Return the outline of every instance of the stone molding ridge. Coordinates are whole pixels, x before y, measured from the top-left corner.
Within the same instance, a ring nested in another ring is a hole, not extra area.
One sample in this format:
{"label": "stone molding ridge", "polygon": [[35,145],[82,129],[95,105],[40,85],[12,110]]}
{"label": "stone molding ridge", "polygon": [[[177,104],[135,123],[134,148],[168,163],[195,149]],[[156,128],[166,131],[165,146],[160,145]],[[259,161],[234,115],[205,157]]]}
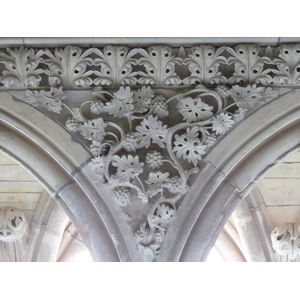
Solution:
{"label": "stone molding ridge", "polygon": [[80,88],[132,86],[175,87],[194,87],[200,84],[211,86],[222,84],[230,85],[235,84],[245,85],[254,84],[265,86],[272,85],[299,85],[300,79],[300,43],[295,44],[284,44],[277,46],[260,46],[256,44],[241,44],[234,46],[227,46],[199,45],[188,47],[173,47],[165,45],[155,45],[148,47],[130,47],[123,45],[110,45],[100,48],[84,48],[69,45],[61,48],[42,48],[37,49],[24,47],[14,48],[8,48],[0,51],[0,63],[2,67],[0,81],[0,87],[18,89],[62,86],[66,88]]}

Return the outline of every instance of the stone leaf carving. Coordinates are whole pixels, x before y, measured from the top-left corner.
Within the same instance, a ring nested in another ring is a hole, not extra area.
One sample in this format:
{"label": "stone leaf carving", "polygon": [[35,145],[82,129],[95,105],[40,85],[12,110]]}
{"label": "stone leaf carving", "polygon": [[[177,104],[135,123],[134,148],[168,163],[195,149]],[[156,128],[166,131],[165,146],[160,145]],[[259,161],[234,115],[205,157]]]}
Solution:
{"label": "stone leaf carving", "polygon": [[51,86],[59,84],[63,85],[66,87],[87,87],[91,85],[93,81],[89,76],[95,72],[91,70],[87,72],[87,66],[91,66],[93,63],[93,58],[87,57],[93,53],[93,49],[91,48],[83,52],[81,48],[73,46],[68,46],[63,49],[56,48],[53,55],[50,50],[46,50],[45,54],[50,58],[45,60],[45,64],[50,68],[44,72],[49,76],[49,82]]}
{"label": "stone leaf carving", "polygon": [[263,98],[262,90],[263,92],[264,88],[262,87],[256,87],[256,85],[251,86],[249,85],[245,88],[235,85],[237,86],[233,86],[231,91],[231,95],[233,99],[238,106],[239,107],[243,109],[252,108],[257,104],[259,100]]}
{"label": "stone leaf carving", "polygon": [[9,49],[0,52],[0,62],[4,65],[4,69],[1,73],[0,82],[7,88],[36,88],[42,83],[42,73],[47,75],[50,86],[61,85],[65,88],[87,88],[91,86],[107,86],[116,87],[122,85],[134,86],[139,84],[146,86],[178,86],[203,84],[207,85],[234,84],[259,84],[266,87],[271,84],[282,85],[299,85],[300,71],[300,44],[291,44],[281,45],[274,51],[271,46],[263,47],[253,44],[242,44],[232,47],[216,47],[209,45],[201,45],[190,47],[173,48],[168,46],[152,46],[146,49],[122,46],[108,45],[101,49],[95,48],[82,49],[76,46],[67,46],[63,48],[36,50],[24,47]]}
{"label": "stone leaf carving", "polygon": [[212,124],[212,131],[213,131],[218,135],[224,134],[233,126],[235,122],[229,114],[223,112],[218,115],[214,117],[213,118],[211,122]]}
{"label": "stone leaf carving", "polygon": [[36,52],[32,49],[22,47],[20,48],[16,48],[13,50],[9,48],[6,51],[8,52],[0,52],[0,62],[4,64],[7,70],[2,71],[3,76],[0,77],[0,81],[6,88],[13,87],[37,87],[42,79],[40,75],[43,73],[43,69],[37,68],[43,60],[41,56],[45,53],[42,49]]}
{"label": "stone leaf carving", "polygon": [[169,223],[174,216],[175,214],[175,209],[174,209],[169,206],[164,204],[160,204],[157,208],[157,209],[151,220],[155,227],[163,231],[166,231],[167,227],[168,227]]}
{"label": "stone leaf carving", "polygon": [[138,60],[138,64],[144,66],[146,72],[140,70],[137,74],[141,76],[138,81],[139,84],[152,85],[179,85],[182,81],[175,71],[175,65],[183,62],[181,58],[176,57],[172,56],[172,48],[167,46],[154,46],[147,48],[148,52],[145,50],[140,48],[138,51],[143,57]]}
{"label": "stone leaf carving", "polygon": [[16,208],[10,207],[4,207],[0,208],[0,241],[7,242],[13,242],[19,239],[23,236],[25,232],[27,227],[27,223],[24,215],[22,211]]}
{"label": "stone leaf carving", "polygon": [[133,93],[128,86],[125,88],[121,87],[118,92],[114,93],[113,95],[114,97],[108,103],[107,101],[105,105],[102,109],[104,113],[105,112],[115,117],[122,117],[125,115],[129,114],[134,111],[134,106],[133,101],[134,101],[133,97]]}
{"label": "stone leaf carving", "polygon": [[280,256],[286,259],[295,260],[300,254],[300,224],[290,223],[287,223],[275,228],[271,234],[272,245],[275,252]]}
{"label": "stone leaf carving", "polygon": [[234,49],[230,47],[225,48],[232,56],[228,58],[228,64],[234,63],[234,74],[228,80],[229,84],[239,83],[244,84],[250,83],[251,84],[258,84],[258,83],[266,85],[272,83],[272,78],[270,74],[271,69],[264,69],[265,64],[270,64],[272,63],[270,58],[265,56],[261,57],[259,55],[260,51],[260,47],[257,45],[237,45]]}
{"label": "stone leaf carving", "polygon": [[167,129],[167,125],[163,125],[162,121],[158,120],[157,116],[153,117],[153,115],[148,116],[150,117],[144,119],[139,126],[136,127],[136,131],[135,135],[139,143],[139,148],[140,148],[144,147],[149,148],[150,144],[154,143],[159,145],[160,147],[165,148],[166,137],[167,135],[168,130]]}
{"label": "stone leaf carving", "polygon": [[112,165],[118,168],[115,176],[113,176],[114,179],[120,182],[126,182],[142,173],[143,173],[143,167],[144,163],[140,163],[139,160],[139,156],[134,156],[134,157],[131,155],[119,157],[118,155],[114,155]]}
{"label": "stone leaf carving", "polygon": [[137,82],[137,77],[136,79],[137,72],[133,72],[132,66],[137,64],[137,60],[133,57],[137,52],[139,50],[135,49],[129,50],[129,48],[124,46],[106,46],[102,51],[99,49],[95,49],[94,51],[98,57],[94,61],[95,66],[100,66],[100,70],[93,73],[98,76],[94,81],[94,85],[105,85],[109,86],[128,85],[135,85]]}
{"label": "stone leaf carving", "polygon": [[142,223],[139,230],[135,233],[135,237],[137,242],[138,248],[143,254],[143,258],[145,262],[151,262],[155,260],[155,257],[157,257],[159,253],[160,248],[165,235],[164,231],[157,228],[153,226],[149,226],[149,222],[146,222]]}
{"label": "stone leaf carving", "polygon": [[63,101],[66,97],[65,93],[63,92],[61,86],[60,88],[56,88],[52,87],[49,91],[40,90],[42,91],[36,91],[26,90],[25,93],[25,101],[30,104],[34,106],[44,108],[51,112],[60,113],[62,109],[63,103]]}
{"label": "stone leaf carving", "polygon": [[80,126],[78,126],[78,128],[80,132],[83,136],[85,138],[92,141],[101,142],[104,138],[106,134],[105,128],[107,125],[103,120],[102,118],[98,118],[96,119],[88,120],[85,122]]}
{"label": "stone leaf carving", "polygon": [[[114,92],[108,92],[99,87],[90,92],[94,99],[85,101],[78,107],[69,107],[65,102],[63,106],[73,115],[66,120],[66,126],[70,131],[81,134],[83,138],[90,141],[90,149],[95,156],[89,164],[91,168],[99,178],[99,184],[104,185],[111,193],[111,199],[121,207],[127,206],[131,207],[139,199],[151,208],[146,219],[135,233],[138,247],[143,253],[145,259],[156,259],[168,225],[176,213],[178,202],[188,191],[190,183],[190,176],[199,171],[199,164],[219,137],[224,134],[245,116],[246,112],[277,95],[276,91],[270,88],[258,88],[254,85],[245,87],[235,86],[231,88],[219,86],[215,89],[209,89],[204,86],[199,86],[184,93],[178,93],[167,99],[158,92],[146,86],[132,92],[131,87],[125,86]],[[172,115],[165,112],[172,111]],[[86,104],[88,109],[83,109]]]}
{"label": "stone leaf carving", "polygon": [[203,102],[202,101],[200,97],[195,99],[188,97],[189,98],[180,99],[177,106],[178,111],[182,114],[184,118],[183,119],[190,123],[208,119],[213,116],[212,109],[213,111],[213,107],[210,106]]}
{"label": "stone leaf carving", "polygon": [[274,59],[274,63],[276,64],[277,68],[272,71],[277,75],[274,76],[273,81],[276,84],[300,84],[300,44],[284,45],[278,47],[276,51],[279,57]]}
{"label": "stone leaf carving", "polygon": [[159,171],[155,173],[154,172],[150,172],[150,173],[147,180],[145,181],[149,187],[148,192],[148,193],[151,198],[157,194],[158,193],[163,191],[163,188],[167,186],[167,182],[168,184],[170,177],[169,179],[170,174],[168,172],[164,173],[163,173]]}
{"label": "stone leaf carving", "polygon": [[195,126],[191,128],[187,128],[186,133],[185,133],[180,136],[177,133],[175,136],[175,143],[174,141],[175,146],[173,149],[174,152],[176,152],[178,158],[182,158],[181,157],[191,163],[191,161],[195,167],[198,163],[202,158],[202,157],[205,153],[206,145],[203,145],[198,137],[199,133],[199,130],[197,126]]}
{"label": "stone leaf carving", "polygon": [[216,50],[213,46],[201,45],[190,49],[189,57],[184,60],[184,63],[187,64],[188,68],[191,73],[191,75],[183,80],[183,83],[187,85],[200,84],[223,84],[227,83],[226,77],[222,75],[219,71],[219,67],[221,63],[226,64],[226,58],[220,54],[224,53],[225,47],[221,47]]}

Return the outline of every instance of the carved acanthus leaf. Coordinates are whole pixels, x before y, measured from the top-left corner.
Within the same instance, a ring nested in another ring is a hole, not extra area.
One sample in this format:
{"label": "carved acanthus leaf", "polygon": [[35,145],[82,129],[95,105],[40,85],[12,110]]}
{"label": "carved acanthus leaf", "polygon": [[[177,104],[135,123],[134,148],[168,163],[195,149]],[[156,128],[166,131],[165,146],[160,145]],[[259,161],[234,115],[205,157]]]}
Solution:
{"label": "carved acanthus leaf", "polygon": [[271,71],[271,69],[264,69],[265,64],[271,64],[271,59],[265,56],[261,57],[259,56],[260,48],[258,45],[239,45],[233,48],[227,46],[226,50],[233,56],[228,58],[228,64],[234,63],[235,72],[232,77],[228,79],[228,83],[232,84],[237,83],[247,84],[248,83],[253,84],[257,83],[265,84],[269,84],[272,82],[272,78],[269,74]]}
{"label": "carved acanthus leaf", "polygon": [[278,47],[276,52],[279,52],[278,58],[274,59],[274,62],[278,68],[272,71],[277,75],[272,79],[275,84],[300,84],[300,44],[296,44],[294,45],[283,45]]}
{"label": "carved acanthus leaf", "polygon": [[67,46],[63,48],[34,50],[30,48],[20,47],[0,52],[0,63],[4,64],[4,69],[1,73],[0,82],[7,88],[35,88],[44,83],[43,73],[47,75],[50,86],[61,85],[65,88],[81,88],[105,86],[115,87],[125,85],[176,86],[203,84],[207,85],[226,84],[259,84],[265,86],[272,84],[281,85],[300,85],[300,44],[288,44],[280,45],[276,50],[269,46],[265,47],[252,44],[241,44],[233,47],[202,45],[190,47],[173,48],[168,46],[152,46],[146,49],[132,47],[109,45],[102,48],[91,48],[85,49],[75,46]]}
{"label": "carved acanthus leaf", "polygon": [[22,47],[20,48],[16,48],[13,50],[8,48],[7,53],[3,52],[0,52],[0,62],[4,64],[7,69],[3,71],[3,76],[0,77],[1,83],[3,83],[5,87],[32,87],[36,88],[39,84],[41,80],[40,74],[42,74],[43,70],[37,68],[39,64],[42,60],[41,56],[44,54],[44,50],[39,50],[36,54],[33,49],[29,49]]}
{"label": "carved acanthus leaf", "polygon": [[143,49],[139,49],[139,53],[144,57],[139,59],[139,64],[144,66],[146,73],[140,70],[137,74],[141,76],[138,81],[139,84],[154,85],[180,85],[181,81],[180,77],[176,74],[175,69],[175,64],[182,64],[182,59],[177,57],[172,56],[172,48],[167,46],[153,46],[148,48],[148,52]]}
{"label": "carved acanthus leaf", "polygon": [[56,48],[53,55],[50,50],[46,50],[45,53],[50,59],[46,59],[44,63],[48,65],[49,69],[44,71],[49,77],[49,81],[50,85],[62,84],[66,87],[87,87],[91,85],[94,81],[88,76],[93,75],[94,71],[87,71],[87,66],[91,66],[93,62],[92,58],[88,57],[89,55],[93,53],[93,49],[91,48],[83,52],[81,48],[73,46],[68,46],[63,49]]}
{"label": "carved acanthus leaf", "polygon": [[106,46],[102,51],[99,49],[95,49],[95,53],[99,56],[94,61],[95,66],[100,66],[100,70],[94,72],[98,77],[93,81],[97,85],[105,85],[109,86],[124,85],[135,85],[137,82],[137,77],[136,79],[137,72],[133,72],[132,66],[137,64],[137,60],[132,57],[136,54],[138,50],[136,49],[129,50],[129,48],[122,46]]}
{"label": "carved acanthus leaf", "polygon": [[219,70],[220,63],[226,63],[226,58],[220,55],[225,51],[225,47],[221,47],[216,50],[213,46],[201,45],[190,49],[191,54],[184,61],[188,66],[191,75],[183,80],[183,83],[187,85],[200,84],[223,84],[227,83],[226,77],[221,74]]}

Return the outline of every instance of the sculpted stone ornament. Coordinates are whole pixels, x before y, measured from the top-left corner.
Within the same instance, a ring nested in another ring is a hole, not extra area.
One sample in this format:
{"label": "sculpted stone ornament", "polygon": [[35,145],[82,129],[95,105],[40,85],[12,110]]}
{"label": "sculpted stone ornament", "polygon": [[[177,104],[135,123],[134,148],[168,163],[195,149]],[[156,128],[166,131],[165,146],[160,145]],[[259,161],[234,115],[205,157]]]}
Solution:
{"label": "sculpted stone ornament", "polygon": [[0,208],[0,241],[7,242],[13,242],[21,238],[24,234],[26,230],[27,224],[25,217],[23,213],[23,212],[18,209],[11,207],[2,207],[4,208]]}
{"label": "sculpted stone ornament", "polygon": [[139,59],[139,64],[144,66],[146,72],[140,71],[137,74],[141,76],[139,80],[139,84],[148,85],[179,85],[182,81],[175,71],[175,64],[182,64],[182,59],[178,57],[174,57],[172,54],[172,48],[167,46],[153,46],[148,48],[148,53],[146,50],[139,48],[139,52],[143,57]]}
{"label": "sculpted stone ornament", "polygon": [[[63,107],[67,108],[72,116],[67,119],[66,125],[69,130],[78,133],[85,139],[90,140],[90,149],[95,156],[90,163],[90,167],[99,176],[99,181],[111,191],[112,199],[122,207],[130,206],[132,199],[138,198],[145,203],[149,203],[151,208],[145,221],[135,235],[137,241],[147,260],[150,256],[154,260],[158,253],[169,223],[176,212],[179,200],[188,191],[190,176],[199,171],[198,165],[220,135],[225,134],[237,121],[242,119],[246,112],[277,95],[277,91],[270,88],[259,88],[254,85],[245,87],[234,86],[230,89],[221,85],[214,90],[201,86],[184,93],[180,93],[167,99],[156,93],[148,86],[134,91],[129,87],[121,87],[115,92],[108,92],[98,87],[91,92],[95,99],[83,102],[80,107],[69,107],[64,102]],[[89,108],[90,112],[89,116],[84,116],[83,108],[86,104]],[[178,111],[172,115],[173,125],[169,127],[170,119],[169,110]]]}
{"label": "sculpted stone ornament", "polygon": [[63,104],[63,100],[67,97],[66,96],[62,90],[62,88],[56,88],[52,87],[48,92],[41,90],[43,91],[34,91],[26,90],[25,97],[25,101],[33,106],[45,108],[49,111],[51,112],[60,113],[62,109]]}
{"label": "sculpted stone ornament", "polygon": [[63,49],[55,49],[54,54],[50,50],[46,50],[45,53],[50,59],[45,59],[44,63],[48,65],[49,69],[44,71],[49,77],[49,84],[52,86],[59,84],[68,87],[87,87],[91,85],[93,81],[89,76],[93,74],[93,71],[87,71],[87,66],[93,65],[93,58],[87,57],[94,52],[93,49],[89,49],[83,52],[81,48],[73,46],[68,46]]}
{"label": "sculpted stone ornament", "polygon": [[300,224],[290,223],[287,223],[275,228],[271,234],[272,245],[274,250],[279,256],[279,261],[298,261],[300,254]]}
{"label": "sculpted stone ornament", "polygon": [[[264,84],[266,85],[272,83],[272,78],[270,74],[271,70],[270,68],[265,69],[264,66],[272,63],[270,58],[265,56],[260,57],[261,48],[257,45],[237,45],[234,49],[230,47],[226,47],[227,52],[231,54],[232,56],[228,58],[228,64],[234,64],[234,69],[235,71],[233,75],[228,81],[229,84],[241,83],[242,84]],[[265,50],[269,50],[268,48]]]}
{"label": "sculpted stone ornament", "polygon": [[94,61],[94,66],[100,66],[100,70],[93,73],[98,77],[94,80],[94,84],[97,85],[117,86],[120,85],[135,85],[138,81],[136,77],[137,72],[133,72],[133,65],[137,65],[137,60],[132,57],[139,51],[136,49],[131,50],[127,47],[123,46],[106,46],[103,50],[97,49],[96,48],[94,52],[99,56]]}
{"label": "sculpted stone ornament", "polygon": [[44,54],[44,50],[40,50],[35,53],[34,49],[29,49],[22,47],[21,48],[12,50],[13,49],[7,49],[7,53],[0,52],[0,62],[4,64],[7,69],[2,72],[3,76],[0,77],[1,82],[6,88],[13,87],[22,88],[27,87],[31,87],[36,88],[39,84],[42,78],[40,74],[42,74],[44,70],[37,68],[43,60],[41,56]]}
{"label": "sculpted stone ornament", "polygon": [[241,44],[233,47],[225,46],[217,47],[210,45],[198,45],[191,47],[174,48],[163,45],[155,45],[147,48],[143,48],[109,45],[102,48],[89,48],[85,49],[75,46],[66,46],[65,48],[45,49],[36,50],[23,47],[12,49],[8,48],[0,53],[0,63],[4,64],[4,69],[0,75],[0,83],[6,88],[18,89],[27,88],[35,88],[43,84],[55,87],[60,85],[66,88],[85,88],[103,86],[117,87],[122,86],[180,86],[196,86],[200,84],[211,86],[229,84],[251,85],[258,84],[265,86],[274,85],[300,85],[300,44],[289,44],[276,47],[264,47],[253,44]]}
{"label": "sculpted stone ornament", "polygon": [[222,75],[219,69],[221,63],[226,64],[226,58],[221,54],[225,51],[225,47],[221,47],[216,50],[215,47],[207,45],[203,45],[199,46],[193,47],[189,50],[189,57],[184,60],[184,63],[187,64],[188,68],[191,73],[191,75],[187,77],[182,82],[187,85],[193,85],[197,83],[204,84],[223,84],[227,83],[226,76]]}
{"label": "sculpted stone ornament", "polygon": [[[121,207],[134,206],[133,202],[139,199],[150,207],[146,220],[135,233],[138,248],[143,252],[145,260],[155,260],[159,253],[160,247],[169,224],[176,212],[179,200],[186,194],[192,182],[190,177],[199,171],[199,164],[219,137],[227,132],[251,110],[276,96],[278,92],[272,88],[258,87],[254,85],[245,87],[237,86],[232,87],[218,86],[214,89],[209,89],[200,84],[196,88],[183,93],[179,93],[167,99],[149,87],[143,87],[133,91],[129,86],[121,87],[115,92],[104,91],[100,86],[91,91],[94,100],[83,101],[79,107],[71,107],[65,103],[65,95],[61,88],[55,91],[53,87],[50,92],[40,91],[27,91],[25,101],[33,105],[58,113],[64,108],[68,110],[71,116],[66,121],[67,128],[90,142],[90,149],[94,156],[89,165],[99,178],[99,184],[103,185],[111,192],[112,198]],[[172,117],[168,112],[172,110]]]}

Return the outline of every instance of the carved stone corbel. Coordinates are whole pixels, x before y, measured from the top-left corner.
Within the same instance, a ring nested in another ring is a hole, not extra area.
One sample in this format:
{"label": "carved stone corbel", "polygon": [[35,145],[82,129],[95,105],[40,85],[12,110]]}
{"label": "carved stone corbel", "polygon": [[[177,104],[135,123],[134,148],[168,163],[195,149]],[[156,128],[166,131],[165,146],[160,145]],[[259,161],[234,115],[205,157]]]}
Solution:
{"label": "carved stone corbel", "polygon": [[287,223],[275,228],[271,234],[272,245],[274,250],[278,256],[278,261],[284,261],[282,262],[291,261],[299,261],[300,251],[300,224],[290,223]]}
{"label": "carved stone corbel", "polygon": [[2,207],[4,208],[0,208],[0,241],[7,242],[5,243],[14,242],[19,239],[23,236],[26,230],[27,226],[27,222],[24,215],[22,211],[16,208],[10,207]]}

